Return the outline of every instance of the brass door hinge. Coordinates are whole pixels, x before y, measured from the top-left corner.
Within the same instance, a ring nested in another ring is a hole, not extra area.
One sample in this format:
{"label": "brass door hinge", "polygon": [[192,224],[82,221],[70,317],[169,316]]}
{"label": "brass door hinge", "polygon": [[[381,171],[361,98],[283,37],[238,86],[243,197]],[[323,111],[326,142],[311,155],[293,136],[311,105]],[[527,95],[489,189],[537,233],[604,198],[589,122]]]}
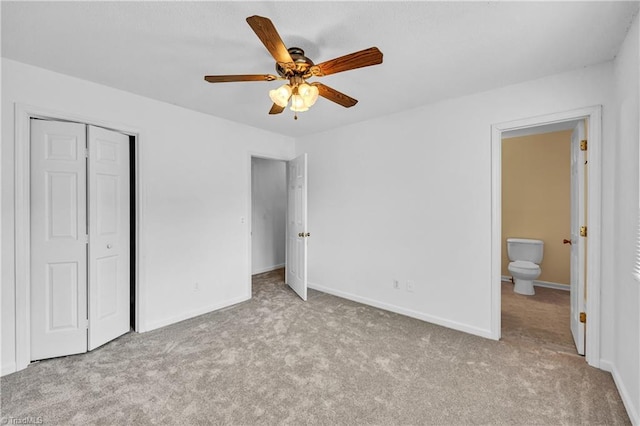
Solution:
{"label": "brass door hinge", "polygon": [[580,150],[583,151],[587,151],[587,147],[588,143],[586,139],[580,141]]}
{"label": "brass door hinge", "polygon": [[580,324],[581,323],[586,323],[586,313],[584,312],[580,312],[579,317]]}
{"label": "brass door hinge", "polygon": [[587,227],[585,226],[581,226],[580,229],[580,236],[583,237],[587,237]]}

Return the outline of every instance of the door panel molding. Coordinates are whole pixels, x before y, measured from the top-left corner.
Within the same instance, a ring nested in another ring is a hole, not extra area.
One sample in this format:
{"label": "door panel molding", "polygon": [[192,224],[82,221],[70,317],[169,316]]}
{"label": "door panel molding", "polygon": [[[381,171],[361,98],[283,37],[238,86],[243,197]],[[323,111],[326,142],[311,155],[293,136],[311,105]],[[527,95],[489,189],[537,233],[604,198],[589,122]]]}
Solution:
{"label": "door panel molding", "polygon": [[589,234],[587,241],[587,279],[586,291],[588,295],[586,303],[586,310],[588,317],[586,324],[586,343],[585,358],[589,365],[600,369],[600,328],[601,260],[601,209],[602,187],[601,178],[602,156],[601,152],[602,140],[602,105],[587,107],[495,124],[491,125],[491,167],[492,171],[491,186],[492,201],[491,230],[491,338],[498,340],[501,336],[501,223],[502,193],[501,189],[502,143],[502,132],[536,127],[549,124],[586,119],[589,142],[588,194],[587,207],[588,214],[587,223]]}
{"label": "door panel molding", "polygon": [[[136,331],[146,331],[144,299],[140,297],[146,287],[145,274],[146,268],[140,253],[144,252],[144,211],[145,187],[143,179],[143,167],[141,159],[143,155],[143,141],[138,128],[124,124],[105,121],[73,113],[20,103],[14,103],[14,222],[15,226],[14,241],[15,311],[15,371],[22,370],[29,365],[31,356],[30,339],[30,280],[30,255],[31,251],[30,236],[30,120],[33,118],[58,121],[68,121],[97,126],[115,130],[135,138],[135,175],[136,205],[136,215],[134,219],[136,228],[136,252],[134,256],[136,264]],[[13,372],[6,370],[1,373],[6,374]],[[51,153],[58,153],[59,147]]]}

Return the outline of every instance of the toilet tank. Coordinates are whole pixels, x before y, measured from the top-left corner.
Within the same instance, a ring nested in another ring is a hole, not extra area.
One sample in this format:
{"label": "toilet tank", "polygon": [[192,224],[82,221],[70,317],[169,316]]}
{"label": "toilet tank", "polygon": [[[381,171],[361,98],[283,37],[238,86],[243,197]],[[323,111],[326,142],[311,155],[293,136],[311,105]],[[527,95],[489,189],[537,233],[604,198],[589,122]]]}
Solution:
{"label": "toilet tank", "polygon": [[507,238],[507,250],[508,256],[511,261],[521,260],[533,262],[533,263],[540,264],[543,258],[543,241],[534,239],[512,238]]}

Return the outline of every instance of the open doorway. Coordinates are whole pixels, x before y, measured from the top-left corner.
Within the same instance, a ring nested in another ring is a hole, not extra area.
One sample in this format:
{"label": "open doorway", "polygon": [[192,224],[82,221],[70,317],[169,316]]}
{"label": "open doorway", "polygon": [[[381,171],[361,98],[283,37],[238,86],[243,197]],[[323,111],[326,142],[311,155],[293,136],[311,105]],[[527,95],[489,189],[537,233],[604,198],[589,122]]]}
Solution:
{"label": "open doorway", "polygon": [[[572,120],[554,124],[502,132],[502,256],[501,260],[502,288],[502,339],[571,354],[584,354],[584,342],[578,351],[571,333],[571,275],[576,273],[572,267],[572,205],[578,202],[578,197],[572,196],[572,192],[585,189],[584,181],[574,180],[572,158],[572,136],[578,126],[585,126],[584,120]],[[586,261],[577,257],[584,269]]]}
{"label": "open doorway", "polygon": [[[600,276],[601,254],[600,246],[601,190],[601,106],[595,106],[523,119],[492,125],[492,252],[491,256],[492,284],[492,337],[499,340],[502,335],[502,260],[504,243],[502,232],[502,168],[503,134],[513,131],[531,129],[543,126],[568,126],[570,122],[585,121],[586,127],[585,146],[588,138],[588,167],[583,177],[589,183],[584,194],[586,209],[588,216],[580,218],[580,223],[575,226],[576,230],[584,231],[584,238],[578,239],[585,254],[586,271],[582,270],[582,281],[579,286],[572,278],[580,275],[572,273],[571,284],[572,288],[571,295],[579,295],[571,299],[570,321],[572,334],[582,338],[586,360],[591,366],[600,367]],[[584,163],[586,156],[582,154],[577,159]],[[571,233],[575,233],[573,218]],[[572,141],[572,147],[579,146]],[[574,242],[574,234],[570,240]]]}
{"label": "open doorway", "polygon": [[251,275],[256,275],[284,269],[285,265],[287,189],[286,176],[286,162],[279,160],[251,157],[251,164]]}
{"label": "open doorway", "polygon": [[249,264],[250,270],[248,295],[250,299],[255,293],[253,286],[255,275],[272,273],[277,270],[283,282],[303,300],[307,301],[307,283],[308,239],[311,235],[307,227],[307,153],[288,160],[253,155],[249,156],[249,214],[250,218],[249,247]]}

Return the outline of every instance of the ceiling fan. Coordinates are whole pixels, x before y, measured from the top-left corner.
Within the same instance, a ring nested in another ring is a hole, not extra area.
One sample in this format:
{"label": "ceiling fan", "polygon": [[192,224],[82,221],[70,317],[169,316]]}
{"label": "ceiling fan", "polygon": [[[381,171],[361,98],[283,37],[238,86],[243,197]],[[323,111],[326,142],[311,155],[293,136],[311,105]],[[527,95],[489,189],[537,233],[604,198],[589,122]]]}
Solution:
{"label": "ceiling fan", "polygon": [[333,59],[316,65],[312,60],[305,56],[302,48],[292,47],[287,49],[271,20],[265,17],[257,16],[252,16],[245,19],[250,26],[276,61],[276,70],[278,75],[266,74],[238,75],[208,75],[203,78],[208,82],[213,83],[232,82],[288,80],[287,84],[269,92],[273,105],[268,114],[281,114],[291,101],[290,109],[296,113],[293,118],[297,119],[297,112],[307,111],[316,101],[319,95],[346,108],[354,106],[358,101],[330,87],[318,82],[307,83],[307,79],[313,77],[321,77],[345,71],[375,65],[382,63],[383,54],[376,46]]}

